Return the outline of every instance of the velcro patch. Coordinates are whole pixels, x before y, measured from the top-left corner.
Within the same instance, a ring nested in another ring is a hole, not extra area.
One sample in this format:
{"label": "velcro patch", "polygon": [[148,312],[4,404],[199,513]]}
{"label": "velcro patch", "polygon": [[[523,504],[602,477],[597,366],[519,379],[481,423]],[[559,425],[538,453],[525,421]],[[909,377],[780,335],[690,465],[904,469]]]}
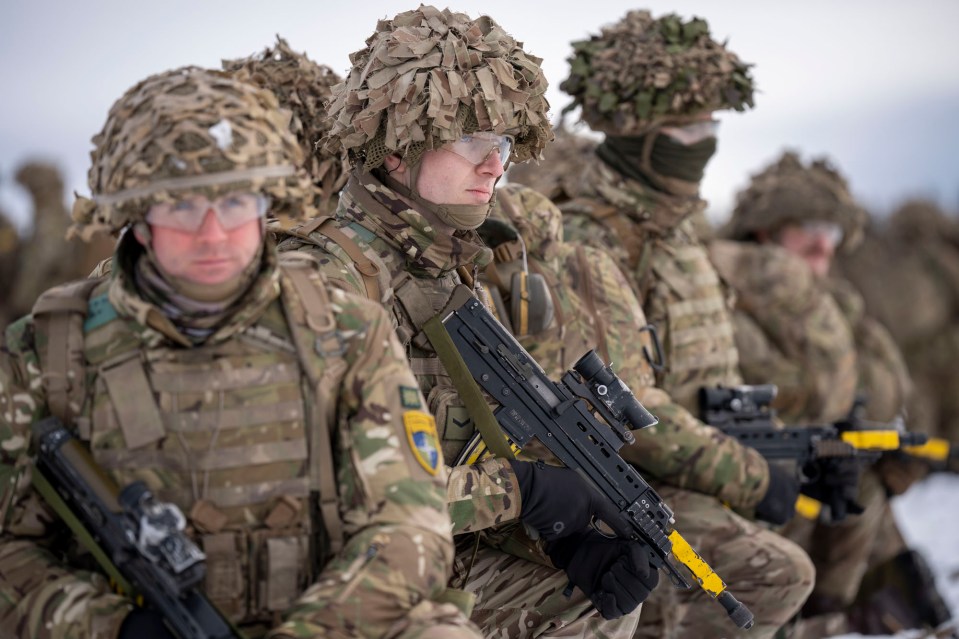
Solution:
{"label": "velcro patch", "polygon": [[418,409],[422,408],[422,403],[419,389],[413,387],[401,386],[399,387],[400,395],[400,399],[402,407],[408,409]]}
{"label": "velcro patch", "polygon": [[416,460],[430,475],[435,475],[439,472],[440,460],[440,446],[434,417],[426,412],[413,410],[403,413],[403,422],[411,449]]}

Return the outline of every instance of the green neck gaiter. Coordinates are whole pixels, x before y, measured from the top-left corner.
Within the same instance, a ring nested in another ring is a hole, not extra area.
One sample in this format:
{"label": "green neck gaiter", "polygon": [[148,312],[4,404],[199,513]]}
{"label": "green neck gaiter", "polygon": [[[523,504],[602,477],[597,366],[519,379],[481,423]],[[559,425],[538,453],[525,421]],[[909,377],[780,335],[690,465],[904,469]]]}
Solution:
{"label": "green neck gaiter", "polygon": [[667,135],[663,135],[656,130],[641,136],[609,136],[597,147],[596,152],[600,159],[623,176],[655,189],[680,195],[695,193],[703,177],[706,166],[717,149],[717,138],[710,137],[688,146],[682,144]]}

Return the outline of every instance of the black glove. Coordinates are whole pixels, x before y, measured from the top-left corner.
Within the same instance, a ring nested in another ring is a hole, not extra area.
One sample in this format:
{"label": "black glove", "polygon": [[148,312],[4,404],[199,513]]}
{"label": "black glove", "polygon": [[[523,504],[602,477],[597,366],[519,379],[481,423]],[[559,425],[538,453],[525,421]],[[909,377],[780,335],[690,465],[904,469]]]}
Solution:
{"label": "black glove", "polygon": [[830,506],[831,522],[841,522],[848,514],[861,514],[864,510],[857,502],[859,477],[862,469],[860,461],[854,458],[823,458],[806,465],[802,473],[811,479],[801,486],[801,493]]}
{"label": "black glove", "polygon": [[592,530],[587,530],[546,544],[546,551],[555,566],[564,570],[572,583],[586,594],[603,617],[608,620],[619,618],[635,610],[658,585],[659,573],[651,563],[652,553],[638,542],[617,538],[609,539]]}
{"label": "black glove", "polygon": [[769,485],[766,493],[755,509],[756,518],[777,525],[782,525],[789,521],[795,514],[796,501],[800,491],[800,483],[794,472],[783,468],[775,463],[769,463]]}
{"label": "black glove", "polygon": [[594,517],[603,521],[621,536],[626,536],[630,533],[622,521],[617,510],[595,489],[571,469],[549,466],[541,462],[509,461],[518,479],[522,501],[520,518],[545,540],[557,539],[587,529]]}
{"label": "black glove", "polygon": [[176,639],[175,635],[170,632],[164,623],[161,616],[155,610],[140,608],[134,608],[124,619],[119,630],[118,639]]}

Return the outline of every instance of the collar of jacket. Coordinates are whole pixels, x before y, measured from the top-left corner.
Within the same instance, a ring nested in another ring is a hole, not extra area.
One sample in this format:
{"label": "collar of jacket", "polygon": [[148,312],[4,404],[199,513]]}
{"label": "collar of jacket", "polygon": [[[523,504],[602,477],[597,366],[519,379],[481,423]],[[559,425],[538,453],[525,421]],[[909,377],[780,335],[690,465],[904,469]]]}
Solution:
{"label": "collar of jacket", "polygon": [[347,185],[341,195],[336,215],[367,229],[392,248],[403,254],[412,271],[436,277],[462,266],[472,269],[473,265],[483,268],[492,260],[492,251],[484,245],[476,231],[458,231],[451,236],[438,233],[423,215],[370,173],[354,170]]}

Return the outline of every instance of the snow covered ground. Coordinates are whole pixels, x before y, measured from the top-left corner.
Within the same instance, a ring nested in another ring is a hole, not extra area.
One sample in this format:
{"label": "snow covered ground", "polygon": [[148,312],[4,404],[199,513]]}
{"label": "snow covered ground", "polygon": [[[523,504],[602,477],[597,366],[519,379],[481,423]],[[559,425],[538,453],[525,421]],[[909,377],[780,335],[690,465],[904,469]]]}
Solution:
{"label": "snow covered ground", "polygon": [[[959,475],[939,473],[930,476],[921,483],[914,486],[905,494],[895,499],[892,505],[902,533],[913,548],[922,552],[934,571],[940,591],[950,606],[955,619],[959,618]],[[925,635],[914,632],[895,635],[898,639],[914,638]],[[843,639],[851,639],[861,635],[846,635]]]}

